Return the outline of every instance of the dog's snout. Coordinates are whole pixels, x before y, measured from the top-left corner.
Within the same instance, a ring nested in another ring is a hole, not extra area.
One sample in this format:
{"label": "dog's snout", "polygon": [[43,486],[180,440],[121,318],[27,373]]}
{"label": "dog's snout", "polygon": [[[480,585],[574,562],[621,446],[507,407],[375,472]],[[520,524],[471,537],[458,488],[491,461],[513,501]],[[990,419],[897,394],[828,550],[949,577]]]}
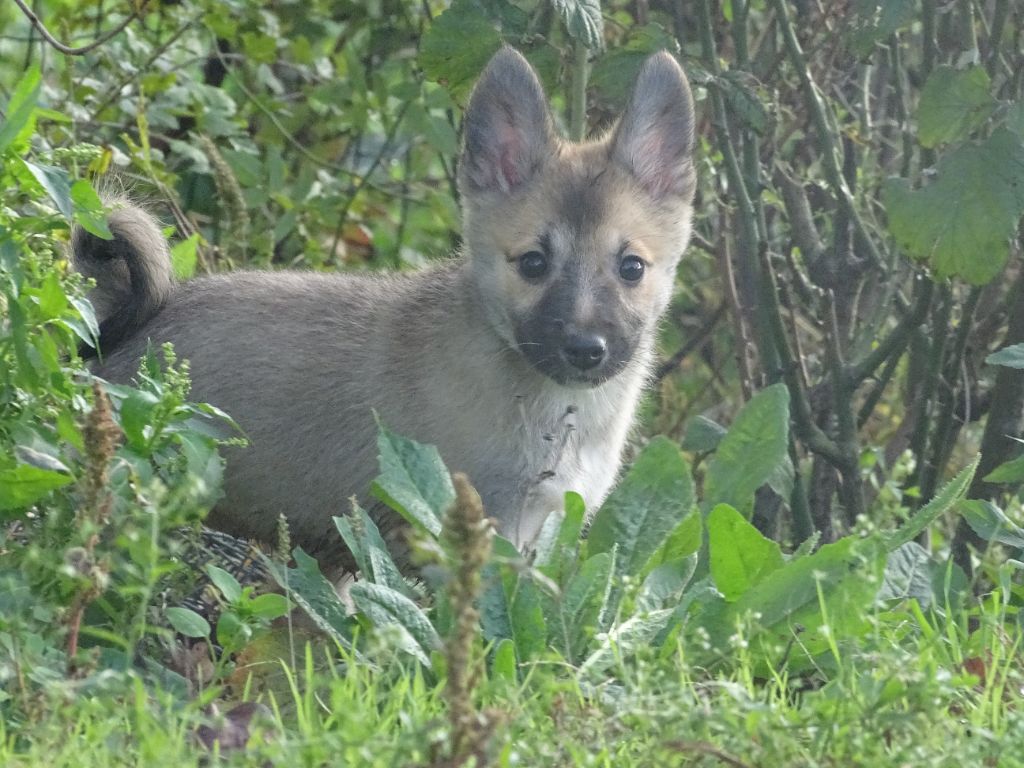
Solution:
{"label": "dog's snout", "polygon": [[570,336],[566,341],[563,350],[566,360],[574,367],[582,371],[593,369],[603,362],[607,354],[607,343],[604,337],[595,333],[581,333]]}

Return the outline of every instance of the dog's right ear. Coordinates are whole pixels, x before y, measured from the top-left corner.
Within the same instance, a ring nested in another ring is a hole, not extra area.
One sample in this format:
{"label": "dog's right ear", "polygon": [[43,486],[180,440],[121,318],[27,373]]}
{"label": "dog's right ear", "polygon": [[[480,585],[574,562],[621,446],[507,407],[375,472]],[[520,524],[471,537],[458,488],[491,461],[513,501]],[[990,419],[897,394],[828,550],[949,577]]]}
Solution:
{"label": "dog's right ear", "polygon": [[535,72],[523,56],[507,45],[492,57],[472,93],[464,120],[464,145],[459,167],[459,183],[462,194],[496,191],[508,194],[521,187],[533,178],[552,151],[555,141],[551,118],[543,90]]}

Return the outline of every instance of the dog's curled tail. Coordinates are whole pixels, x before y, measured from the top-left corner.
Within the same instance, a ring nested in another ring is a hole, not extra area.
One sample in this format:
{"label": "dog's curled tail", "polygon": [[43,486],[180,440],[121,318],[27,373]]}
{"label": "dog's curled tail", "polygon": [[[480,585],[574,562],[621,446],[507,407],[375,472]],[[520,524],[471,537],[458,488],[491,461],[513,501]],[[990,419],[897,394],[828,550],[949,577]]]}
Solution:
{"label": "dog's curled tail", "polygon": [[[97,286],[88,294],[97,315],[100,333],[100,350],[110,352],[145,324],[161,309],[174,287],[174,276],[168,244],[155,218],[139,207],[118,202],[106,220],[114,239],[106,240],[89,233],[78,225],[72,233],[72,261],[76,271],[95,280]],[[87,346],[81,352],[85,357],[95,356],[97,351]]]}

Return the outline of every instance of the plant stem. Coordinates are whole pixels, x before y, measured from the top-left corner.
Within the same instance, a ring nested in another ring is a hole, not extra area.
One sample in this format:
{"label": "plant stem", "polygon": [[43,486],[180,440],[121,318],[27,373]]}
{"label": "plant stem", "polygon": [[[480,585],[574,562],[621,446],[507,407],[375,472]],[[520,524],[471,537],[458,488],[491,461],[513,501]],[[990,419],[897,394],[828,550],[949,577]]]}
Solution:
{"label": "plant stem", "polygon": [[586,92],[588,76],[588,58],[589,50],[581,40],[575,40],[573,46],[573,59],[570,100],[570,138],[574,141],[580,141],[585,138],[586,130]]}

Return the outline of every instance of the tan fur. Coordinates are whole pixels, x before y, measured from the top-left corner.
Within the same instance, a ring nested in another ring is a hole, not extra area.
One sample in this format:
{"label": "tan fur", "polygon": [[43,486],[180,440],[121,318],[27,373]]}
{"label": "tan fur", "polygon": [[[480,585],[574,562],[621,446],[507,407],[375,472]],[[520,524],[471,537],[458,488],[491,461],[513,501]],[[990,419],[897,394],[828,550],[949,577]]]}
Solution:
{"label": "tan fur", "polygon": [[[105,359],[96,372],[114,380],[130,380],[148,341],[173,341],[179,355],[191,361],[195,398],[215,404],[234,416],[251,441],[250,447],[228,450],[225,495],[210,516],[210,524],[239,535],[271,539],[279,512],[289,517],[294,539],[328,566],[352,566],[329,517],[346,512],[350,495],[363,497],[377,470],[373,408],[390,429],[437,446],[450,469],[467,473],[504,534],[527,546],[569,489],[580,493],[591,512],[604,500],[619,470],[621,455],[652,360],[657,323],[671,296],[675,267],[690,234],[692,106],[683,73],[666,54],[651,58],[621,124],[603,139],[576,146],[555,137],[537,79],[521,56],[506,48],[491,62],[470,102],[459,182],[463,198],[465,255],[432,269],[405,275],[361,276],[296,272],[242,272],[193,280],[177,287],[124,338],[103,339]],[[590,371],[565,363],[563,346],[579,332],[608,339],[608,357]],[[544,247],[551,269],[542,281],[525,280],[518,267],[521,255]],[[625,253],[638,255],[648,265],[642,281],[627,285],[618,271]],[[142,261],[164,258],[141,245],[132,257]],[[390,529],[394,518],[380,513],[378,522]]]}

